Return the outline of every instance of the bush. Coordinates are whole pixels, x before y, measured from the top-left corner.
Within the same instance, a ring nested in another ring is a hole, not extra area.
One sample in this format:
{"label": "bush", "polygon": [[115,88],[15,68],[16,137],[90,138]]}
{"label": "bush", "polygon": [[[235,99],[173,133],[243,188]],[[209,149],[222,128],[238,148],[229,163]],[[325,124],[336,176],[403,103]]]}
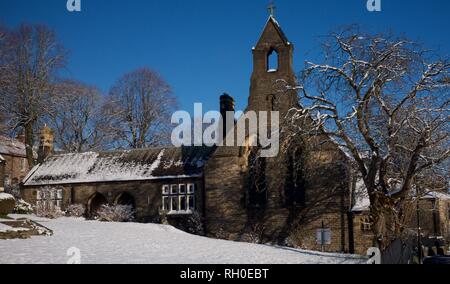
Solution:
{"label": "bush", "polygon": [[9,214],[13,213],[16,203],[14,196],[13,196],[10,194],[4,193],[0,193],[0,216],[5,216]]}
{"label": "bush", "polygon": [[203,219],[199,213],[197,212],[195,212],[187,219],[186,224],[186,231],[191,234],[203,236],[205,235],[204,224]]}
{"label": "bush", "polygon": [[44,218],[53,219],[57,219],[65,216],[65,213],[59,208],[38,208],[36,211],[36,216]]}
{"label": "bush", "polygon": [[24,214],[26,215],[31,214],[33,213],[33,209],[32,205],[31,205],[23,200],[24,199],[18,199],[18,200],[14,209],[14,213],[17,214]]}
{"label": "bush", "polygon": [[265,227],[263,224],[257,223],[251,226],[247,233],[243,235],[242,240],[244,242],[259,244],[261,244],[263,240],[264,230],[265,232]]}
{"label": "bush", "polygon": [[103,205],[97,212],[97,218],[99,221],[108,222],[130,222],[134,220],[135,211],[134,211],[132,206],[130,205]]}
{"label": "bush", "polygon": [[66,211],[66,216],[70,217],[74,217],[79,218],[84,217],[86,210],[85,206],[84,206],[80,204],[75,204],[69,206]]}

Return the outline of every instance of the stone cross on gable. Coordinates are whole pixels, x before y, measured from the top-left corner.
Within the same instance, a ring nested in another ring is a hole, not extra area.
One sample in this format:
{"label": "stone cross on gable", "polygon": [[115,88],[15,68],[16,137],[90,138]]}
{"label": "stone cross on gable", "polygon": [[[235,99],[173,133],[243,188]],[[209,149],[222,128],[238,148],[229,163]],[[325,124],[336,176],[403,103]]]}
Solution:
{"label": "stone cross on gable", "polygon": [[274,4],[273,0],[272,0],[269,5],[268,8],[268,9],[270,16],[274,16],[276,8],[275,4]]}

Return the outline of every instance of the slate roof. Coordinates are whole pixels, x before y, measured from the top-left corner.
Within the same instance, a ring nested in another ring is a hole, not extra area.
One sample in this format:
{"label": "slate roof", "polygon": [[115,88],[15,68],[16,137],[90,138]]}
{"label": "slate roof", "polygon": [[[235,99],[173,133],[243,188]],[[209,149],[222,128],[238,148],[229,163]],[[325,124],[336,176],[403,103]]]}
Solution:
{"label": "slate roof", "polygon": [[25,144],[21,142],[16,139],[4,136],[0,136],[0,154],[19,157],[26,157],[26,149]]}
{"label": "slate roof", "polygon": [[93,152],[79,153],[57,154],[49,157],[41,164],[33,168],[24,180],[24,186],[55,185],[89,183],[151,180],[196,177],[203,177],[203,168],[214,149],[206,147],[184,147],[182,148],[156,148],[137,150],[116,151],[110,152]]}

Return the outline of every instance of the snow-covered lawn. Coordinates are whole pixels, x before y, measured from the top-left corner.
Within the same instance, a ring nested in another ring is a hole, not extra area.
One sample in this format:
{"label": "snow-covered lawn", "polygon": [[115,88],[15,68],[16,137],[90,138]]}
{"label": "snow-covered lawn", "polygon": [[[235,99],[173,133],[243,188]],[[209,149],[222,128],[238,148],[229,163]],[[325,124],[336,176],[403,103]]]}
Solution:
{"label": "snow-covered lawn", "polygon": [[53,220],[38,219],[26,216],[53,230],[55,234],[51,237],[36,237],[26,240],[0,240],[0,263],[50,263],[63,264],[68,262],[67,252],[69,248],[76,247],[81,251],[81,263],[122,264],[236,264],[303,264],[320,263],[327,264],[342,263],[347,264],[364,263],[366,259],[356,256],[330,254],[251,244],[217,240],[190,235],[169,226],[150,224],[118,223],[104,223],[71,218],[64,218]]}

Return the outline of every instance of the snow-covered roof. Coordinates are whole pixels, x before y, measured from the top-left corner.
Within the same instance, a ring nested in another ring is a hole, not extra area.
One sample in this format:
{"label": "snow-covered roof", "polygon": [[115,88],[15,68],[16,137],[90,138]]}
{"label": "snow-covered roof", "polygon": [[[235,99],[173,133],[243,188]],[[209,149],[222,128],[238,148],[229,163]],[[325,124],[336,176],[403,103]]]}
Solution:
{"label": "snow-covered roof", "polygon": [[50,156],[46,161],[32,169],[29,174],[24,180],[24,186],[51,185],[127,181],[152,180],[173,178],[200,177],[203,175],[203,167],[212,152],[213,148],[201,147],[185,147],[181,148],[158,148],[135,150],[104,152],[95,152],[60,154]]}
{"label": "snow-covered roof", "polygon": [[439,192],[433,192],[431,191],[427,193],[422,199],[433,199],[446,200],[450,200],[450,195],[449,193]]}
{"label": "snow-covered roof", "polygon": [[16,139],[4,136],[0,136],[0,154],[22,157],[26,157],[26,149],[25,144]]}
{"label": "snow-covered roof", "polygon": [[[353,212],[364,212],[370,210],[370,200],[368,192],[362,179],[358,179],[355,189],[354,193],[355,203],[354,207],[352,209]],[[431,199],[446,200],[450,200],[450,193],[441,192],[433,191],[429,191],[420,199]],[[400,190],[396,188],[393,192],[397,192]],[[397,187],[400,188],[402,187]]]}

